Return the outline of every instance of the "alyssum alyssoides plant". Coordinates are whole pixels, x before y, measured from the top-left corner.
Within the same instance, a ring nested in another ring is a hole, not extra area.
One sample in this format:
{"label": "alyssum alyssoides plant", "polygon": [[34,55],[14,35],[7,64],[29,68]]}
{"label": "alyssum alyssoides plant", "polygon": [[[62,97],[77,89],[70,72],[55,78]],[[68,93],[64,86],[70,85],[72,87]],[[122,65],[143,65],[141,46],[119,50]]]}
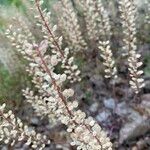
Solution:
{"label": "alyssum alyssoides plant", "polygon": [[134,6],[134,1],[130,0],[122,0],[120,1],[119,2],[119,9],[121,13],[122,24],[124,36],[123,40],[124,44],[123,48],[125,51],[126,52],[122,55],[127,55],[128,67],[130,77],[130,81],[129,82],[131,86],[131,87],[135,92],[137,95],[140,91],[142,87],[143,88],[145,85],[144,80],[141,76],[143,73],[143,71],[139,69],[142,65],[143,63],[139,61],[141,55],[136,52],[137,48],[136,43],[136,17],[137,9],[135,5]]}
{"label": "alyssum alyssoides plant", "polygon": [[[105,68],[105,77],[108,78],[116,78],[117,76],[117,69],[115,65],[115,60],[114,60],[111,48],[110,42],[110,38],[111,28],[107,11],[105,10],[101,0],[91,1],[93,0],[78,0],[76,3],[83,9],[84,19],[86,23],[87,33],[88,40],[94,45],[96,45],[95,48],[99,48],[101,52],[100,54],[103,59],[103,64]],[[58,23],[62,30],[62,32],[66,41],[71,49],[74,45],[74,49],[71,50],[75,53],[80,47],[80,51],[82,51],[84,46],[84,49],[86,52],[87,48],[87,43],[86,43],[80,30],[79,31],[80,27],[78,23],[77,16],[73,8],[73,6],[70,0],[61,0],[60,7],[63,10],[59,10],[61,15],[60,14],[60,18],[58,18]],[[70,34],[71,35],[73,36],[71,38]]]}
{"label": "alyssum alyssoides plant", "polygon": [[[41,29],[43,36],[43,40],[39,43],[36,42],[36,40],[25,24],[21,20],[22,28],[13,29],[12,25],[6,32],[7,37],[11,40],[13,44],[23,55],[29,62],[30,60],[29,66],[27,70],[29,74],[33,75],[33,81],[39,92],[41,96],[39,97],[33,95],[33,92],[28,89],[23,91],[27,99],[31,99],[28,101],[31,102],[33,106],[37,112],[43,111],[42,115],[53,114],[55,118],[59,120],[67,126],[67,132],[69,133],[72,140],[70,145],[77,146],[77,149],[100,150],[112,150],[112,145],[107,135],[101,128],[95,120],[91,117],[87,117],[85,113],[78,109],[78,103],[74,96],[74,90],[70,88],[64,89],[63,85],[66,80],[70,80],[71,84],[76,81],[80,81],[79,75],[80,73],[77,66],[73,62],[74,58],[72,56],[70,57],[69,49],[67,48],[62,49],[62,37],[58,37],[55,32],[57,28],[57,25],[52,26],[50,22],[50,13],[46,10],[42,10],[42,6],[43,1],[36,0],[35,5],[39,14],[40,15],[35,16],[38,22],[37,25]],[[61,73],[56,73],[55,70],[59,65],[64,71]],[[47,52],[50,47],[51,51]]]}
{"label": "alyssum alyssoides plant", "polygon": [[[92,117],[87,117],[85,113],[78,109],[78,103],[74,96],[74,90],[70,88],[66,89],[64,85],[69,80],[69,87],[73,83],[81,80],[80,76],[80,72],[77,65],[74,64],[74,58],[69,48],[74,49],[78,51],[86,49],[88,45],[85,41],[79,26],[77,16],[70,1],[68,0],[62,0],[63,13],[59,24],[61,23],[64,30],[64,35],[70,45],[68,48],[63,48],[63,40],[62,36],[59,37],[56,32],[57,30],[57,26],[52,24],[50,14],[46,9],[42,9],[43,0],[35,0],[34,12],[36,13],[35,18],[36,19],[38,28],[41,29],[42,34],[41,41],[37,43],[37,40],[30,31],[23,20],[19,19],[19,24],[22,26],[16,28],[12,26],[6,31],[6,35],[11,41],[13,46],[17,48],[30,63],[27,70],[33,78],[33,82],[38,90],[39,95],[34,95],[34,92],[28,88],[22,91],[27,100],[33,107],[38,114],[43,116],[48,115],[51,120],[56,123],[57,119],[67,126],[67,131],[72,139],[71,144],[79,149],[88,150],[112,150],[112,145],[107,135],[96,122]],[[107,12],[104,8],[101,0],[84,0],[86,1],[81,0],[76,2],[83,8],[84,17],[86,24],[87,34],[90,41],[95,42],[96,47],[100,49],[100,54],[103,59],[103,63],[105,67],[105,78],[117,79],[117,68],[111,47],[110,36],[111,27],[109,20],[109,16]],[[128,68],[130,77],[130,84],[135,93],[139,93],[141,89],[144,85],[144,81],[141,77],[142,71],[138,68],[143,64],[138,61],[140,55],[136,53],[136,39],[135,35],[136,33],[135,20],[136,10],[132,0],[120,0],[119,3],[122,21],[122,27],[124,35],[124,48],[127,53]],[[61,72],[57,73],[59,69]]]}
{"label": "alyssum alyssoides plant", "polygon": [[65,40],[68,44],[70,49],[73,49],[74,52],[86,50],[86,45],[87,45],[82,35],[80,26],[78,22],[78,18],[76,13],[75,12],[71,1],[65,0],[61,0],[60,2],[60,6],[62,9],[62,11],[60,11],[60,19],[58,19],[58,25],[61,30],[63,33]]}
{"label": "alyssum alyssoides plant", "polygon": [[[101,0],[79,0],[76,2],[83,10],[84,19],[86,23],[87,34],[88,40],[93,41],[95,41],[95,45],[100,49],[100,55],[103,59],[103,64],[105,68],[104,70],[105,74],[105,78],[114,79],[118,78],[117,77],[117,68],[116,64],[111,47],[110,34],[111,36],[111,27],[109,19],[109,15],[107,11],[105,9]],[[119,0],[118,2],[121,15],[120,17],[122,20],[123,39],[124,44],[122,48],[124,51],[122,54],[122,58],[126,57],[125,61],[129,62],[127,67],[129,72],[130,79],[129,77],[129,83],[131,87],[136,94],[139,94],[141,90],[144,86],[145,85],[144,80],[141,76],[144,72],[139,68],[142,66],[142,62],[139,61],[141,55],[136,52],[137,48],[136,43],[136,17],[137,9],[134,3],[134,0]],[[70,28],[74,28],[70,22],[71,27],[67,26],[64,27],[65,30],[63,31],[72,32]],[[64,11],[65,15],[63,16],[68,16],[68,24],[72,18]],[[70,6],[70,11],[73,8],[69,5],[66,6]],[[65,21],[62,16],[62,21],[65,22]],[[70,3],[69,0],[64,0],[67,1]],[[65,29],[66,28],[68,28],[68,30]],[[66,34],[63,35],[66,36]]]}
{"label": "alyssum alyssoides plant", "polygon": [[[115,65],[115,59],[114,61],[112,50],[111,51],[110,38],[111,28],[108,14],[106,10],[105,10],[101,0],[92,1],[88,0],[79,0],[78,3],[83,9],[83,11],[85,19],[87,29],[87,33],[90,41],[95,41],[95,45],[99,48],[101,57],[102,57],[105,70],[104,69],[105,74],[105,78],[116,78],[117,76],[117,69]],[[69,4],[69,0],[65,0],[68,1]],[[67,14],[66,15],[67,17]]]}
{"label": "alyssum alyssoides plant", "polygon": [[0,141],[3,141],[5,144],[10,145],[11,149],[16,143],[21,142],[25,143],[24,144],[24,145],[29,146],[30,144],[31,148],[36,149],[42,150],[45,146],[45,145],[50,143],[50,141],[46,136],[39,133],[36,133],[33,129],[29,128],[26,124],[25,126],[20,119],[16,117],[15,116],[11,110],[7,111],[5,109],[6,105],[5,103],[1,105],[0,106]]}

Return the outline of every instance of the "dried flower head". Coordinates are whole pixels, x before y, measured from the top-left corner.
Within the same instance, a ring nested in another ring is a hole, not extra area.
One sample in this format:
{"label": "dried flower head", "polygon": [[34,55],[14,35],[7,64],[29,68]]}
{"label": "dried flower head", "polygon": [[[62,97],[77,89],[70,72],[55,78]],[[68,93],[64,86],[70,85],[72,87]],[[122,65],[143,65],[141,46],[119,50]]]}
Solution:
{"label": "dried flower head", "polygon": [[99,44],[100,43],[99,49],[101,50],[101,54],[100,54],[103,59],[103,63],[105,67],[105,78],[109,78],[114,77],[112,78],[117,78],[117,70],[115,64],[115,63],[112,52],[110,48],[110,44],[109,41],[103,42],[105,41],[101,42],[100,40]]}
{"label": "dried flower head", "polygon": [[80,25],[79,25],[77,16],[74,9],[71,1],[67,0],[61,0],[60,7],[61,9],[60,14],[60,18],[58,18],[59,27],[62,28],[62,31],[65,38],[67,42],[71,48],[72,50],[73,48],[74,52],[78,51],[82,51],[86,49],[87,49],[87,45],[84,39],[83,38],[82,34],[80,30]]}
{"label": "dried flower head", "polygon": [[120,11],[121,11],[122,25],[124,32],[124,37],[123,42],[124,40],[124,45],[123,49],[127,52],[128,60],[128,67],[130,78],[131,78],[129,84],[130,82],[131,87],[137,95],[140,91],[142,87],[143,88],[145,84],[144,85],[144,80],[141,76],[143,73],[143,71],[139,69],[143,63],[139,61],[141,55],[136,52],[137,48],[136,43],[136,14],[137,10],[133,0],[122,0],[120,1],[119,2],[120,6],[119,7]]}
{"label": "dried flower head", "polygon": [[20,119],[16,117],[15,116],[11,110],[10,109],[7,113],[5,109],[6,104],[5,103],[0,106],[0,117],[1,121],[0,128],[0,141],[2,141],[6,144],[10,144],[12,147],[14,146],[16,142],[22,142],[26,145],[31,147],[31,148],[40,150],[44,149],[45,145],[50,143],[50,142],[45,135],[39,134],[41,133],[36,133],[33,129],[29,128],[26,124],[25,126]]}

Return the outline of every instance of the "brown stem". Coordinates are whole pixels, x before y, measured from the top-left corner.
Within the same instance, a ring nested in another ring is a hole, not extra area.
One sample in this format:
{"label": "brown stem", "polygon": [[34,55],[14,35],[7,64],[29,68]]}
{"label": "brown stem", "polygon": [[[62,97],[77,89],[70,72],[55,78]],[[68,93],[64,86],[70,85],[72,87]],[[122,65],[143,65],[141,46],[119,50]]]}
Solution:
{"label": "brown stem", "polygon": [[52,83],[57,90],[59,95],[63,102],[66,108],[66,109],[70,116],[72,115],[72,114],[67,105],[67,102],[66,102],[64,97],[60,90],[60,88],[61,87],[57,86],[56,82],[53,78],[51,72],[48,67],[42,56],[41,52],[40,52],[39,48],[36,48],[36,49],[41,60],[43,65],[44,65],[45,69],[45,70],[48,74],[50,77],[52,81]]}
{"label": "brown stem", "polygon": [[[67,103],[62,93],[60,88],[56,83],[55,78],[54,80],[51,74],[51,71],[50,71],[39,50],[39,48],[36,48],[37,51],[45,68],[45,70],[48,74],[50,77],[52,81],[52,83],[58,92],[59,95],[61,99],[64,104],[67,111],[71,118],[73,117],[73,115],[71,111],[69,109],[67,105]],[[64,56],[59,46],[59,45],[55,39],[55,38],[52,33],[44,17],[41,9],[39,5],[39,0],[35,0],[36,4],[37,7],[40,14],[42,21],[43,19],[44,24],[52,38],[53,38],[54,42],[55,45],[60,52],[63,58],[64,58]],[[83,124],[86,128],[96,139],[101,146],[102,147],[101,143],[97,136],[94,136],[91,130],[91,127],[86,125],[87,124]],[[74,124],[79,126],[79,124],[73,120],[73,122]]]}
{"label": "brown stem", "polygon": [[50,35],[50,39],[52,37],[54,44],[55,45],[57,50],[59,51],[63,58],[64,58],[64,55],[60,47],[55,38],[55,37],[52,32],[51,29],[50,29],[48,24],[45,19],[41,9],[39,5],[39,0],[35,0],[37,8],[41,17],[42,21],[44,22],[44,26],[45,26],[47,30]]}
{"label": "brown stem", "polygon": [[[74,116],[72,112],[71,113],[71,109],[70,111],[67,104],[67,102],[64,97],[59,86],[57,84],[55,80],[52,76],[51,72],[48,67],[44,59],[43,58],[43,57],[40,51],[39,50],[38,46],[36,49],[39,56],[41,60],[43,65],[44,65],[44,68],[43,69],[47,72],[50,77],[52,81],[52,83],[56,89],[59,95],[59,96],[61,99],[63,103],[64,104],[67,111],[71,119],[72,118],[74,117]],[[85,124],[83,124],[88,131],[95,137],[93,138],[97,138],[96,139],[101,146],[102,146],[100,141],[98,137],[93,135],[93,132],[91,131],[91,127]],[[79,124],[74,120],[73,119],[73,123],[78,126],[80,126],[80,124]]]}
{"label": "brown stem", "polygon": [[[42,21],[44,22],[44,26],[45,26],[50,36],[51,39],[51,36],[53,40],[53,44],[55,45],[57,51],[59,51],[63,59],[64,58],[65,58],[64,54],[57,41],[55,38],[55,37],[51,31],[51,29],[50,29],[48,24],[45,19],[39,4],[39,0],[35,0],[37,8],[41,17]],[[69,66],[68,70],[70,70],[72,72],[71,66]],[[76,77],[73,73],[73,78],[77,78]],[[69,65],[68,61],[67,63],[66,61],[66,65]]]}

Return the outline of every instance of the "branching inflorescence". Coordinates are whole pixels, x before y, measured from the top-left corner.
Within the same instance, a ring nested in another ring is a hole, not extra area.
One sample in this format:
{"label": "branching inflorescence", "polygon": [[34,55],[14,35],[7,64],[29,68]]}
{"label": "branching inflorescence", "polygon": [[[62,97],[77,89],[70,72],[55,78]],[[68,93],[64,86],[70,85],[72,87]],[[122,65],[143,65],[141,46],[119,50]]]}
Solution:
{"label": "branching inflorescence", "polygon": [[99,48],[101,51],[101,56],[103,59],[103,63],[105,67],[105,78],[117,78],[117,69],[115,65],[115,61],[113,57],[113,55],[110,44],[110,39],[109,41],[110,37],[109,36],[111,32],[111,28],[109,20],[109,17],[101,1],[102,0],[98,0],[97,3],[98,16],[99,16],[98,20],[99,30],[101,37],[99,43]]}
{"label": "branching inflorescence", "polygon": [[97,30],[97,26],[98,14],[96,10],[95,3],[96,5],[96,1],[88,0],[79,0],[77,1],[79,5],[83,8],[85,20],[86,24],[87,32],[88,35],[90,40],[92,40],[97,41],[99,37],[98,35],[99,31]]}
{"label": "branching inflorescence", "polygon": [[119,1],[120,6],[119,8],[121,12],[122,24],[124,36],[123,42],[124,40],[124,45],[123,49],[127,52],[128,62],[128,68],[131,80],[130,81],[131,88],[138,94],[140,91],[143,86],[144,88],[144,80],[141,76],[143,73],[143,71],[139,69],[142,65],[142,61],[141,63],[139,60],[141,56],[140,54],[137,54],[136,49],[137,51],[136,40],[136,7],[134,4],[133,0],[123,0]]}
{"label": "branching inflorescence", "polygon": [[10,109],[7,113],[5,109],[6,104],[4,102],[4,104],[0,106],[0,121],[1,119],[0,128],[0,141],[4,141],[5,144],[10,144],[12,148],[17,142],[23,142],[26,146],[30,146],[34,149],[42,150],[45,146],[46,144],[50,144],[50,140],[48,140],[48,138],[39,133],[37,133],[32,129],[27,126],[28,125],[23,125],[22,121],[13,114],[11,110]]}
{"label": "branching inflorescence", "polygon": [[59,26],[61,27],[63,32],[65,36],[66,41],[69,42],[69,45],[73,51],[81,51],[86,50],[86,45],[87,45],[84,39],[83,38],[82,34],[80,30],[80,25],[79,25],[77,16],[75,12],[72,4],[70,0],[61,0],[60,6],[62,10],[60,15],[62,16],[60,16],[61,18],[57,21],[59,22]]}
{"label": "branching inflorescence", "polygon": [[101,49],[101,54],[100,54],[103,59],[103,64],[105,67],[105,71],[104,69],[105,73],[105,78],[117,78],[117,70],[115,65],[115,61],[113,57],[113,56],[110,46],[110,42],[108,41],[99,41],[100,46],[99,47],[100,51]]}
{"label": "branching inflorescence", "polygon": [[88,0],[84,1],[83,0],[79,1],[79,3],[82,7],[84,11],[85,20],[87,27],[87,29],[90,40],[95,40],[97,44],[99,40],[99,45],[97,45],[99,48],[101,52],[101,54],[100,54],[103,59],[103,64],[105,67],[105,77],[107,78],[111,78],[117,77],[117,70],[115,65],[115,61],[113,57],[113,54],[111,48],[109,38],[110,40],[111,28],[108,14],[103,5],[101,1],[101,0],[94,1],[92,0]]}
{"label": "branching inflorescence", "polygon": [[[42,95],[41,93],[39,97],[39,95],[34,95],[34,92],[28,88],[24,89],[26,90],[22,90],[23,94],[23,97],[24,95],[28,103],[30,103],[33,108],[35,111],[38,117],[39,115],[42,118],[46,116],[47,116],[50,123],[51,123],[51,127],[52,126],[56,125],[58,118],[55,117],[57,116],[53,113],[56,111],[56,107],[53,107],[56,105],[47,105],[50,103],[47,103],[47,96],[49,96],[48,92],[45,89],[42,93]],[[39,83],[37,82],[35,82],[35,85]],[[54,103],[55,104],[56,104],[55,100]],[[52,109],[49,109],[50,108]]]}
{"label": "branching inflorescence", "polygon": [[105,37],[105,41],[107,35],[109,38],[110,32],[110,27],[108,14],[103,5],[101,1],[101,0],[85,0],[81,0],[77,2],[83,9],[83,11],[87,28],[87,34],[89,35],[89,39],[94,40],[98,40]]}
{"label": "branching inflorescence", "polygon": [[[26,39],[21,41],[22,45],[21,50],[19,49],[25,58],[30,61],[28,70],[30,74],[34,75],[34,79],[33,81],[39,89],[39,91],[42,95],[42,97],[35,97],[28,89],[24,91],[24,94],[29,101],[37,112],[40,112],[40,110],[43,110],[43,115],[48,115],[48,113],[54,114],[55,118],[58,118],[61,122],[67,126],[67,131],[69,132],[72,139],[71,145],[76,145],[78,149],[103,150],[104,149],[111,150],[112,145],[109,139],[106,134],[96,122],[92,117],[86,117],[86,114],[80,110],[77,109],[78,103],[74,98],[74,90],[70,88],[68,89],[64,89],[63,84],[67,79],[71,79],[71,81],[76,81],[79,76],[79,71],[76,65],[72,65],[73,61],[73,57],[68,58],[69,49],[62,50],[61,45],[62,38],[57,37],[54,33],[56,26],[52,27],[50,24],[49,15],[51,14],[45,10],[44,11],[41,9],[42,1],[36,0],[35,3],[40,16],[36,16],[39,22],[37,26],[41,26],[44,34],[44,40],[38,45],[34,40],[30,41]],[[64,69],[64,73],[56,73],[55,69],[60,64]],[[7,37],[11,39],[14,35],[13,32],[11,37],[11,29],[7,29]],[[47,51],[49,47],[52,49],[50,55]],[[17,41],[14,45],[18,47]],[[68,69],[72,69],[70,73]],[[18,37],[17,33],[14,34]],[[72,73],[74,70],[74,74]],[[73,99],[73,101],[69,100]]]}
{"label": "branching inflorescence", "polygon": [[58,60],[59,63],[61,60],[62,64],[61,67],[65,69],[64,73],[65,72],[68,75],[67,78],[71,83],[82,80],[81,79],[79,75],[80,73],[79,69],[78,71],[78,66],[74,64],[74,58],[72,55],[69,59],[69,50],[67,47],[63,52],[62,47],[62,40],[63,40],[62,36],[60,37],[58,37],[55,33],[55,32],[57,29],[57,25],[54,25],[53,28],[51,24],[50,15],[51,13],[46,10],[47,9],[42,10],[41,7],[41,6],[43,2],[36,1],[36,4],[37,10],[39,13],[40,14],[34,17],[39,21],[37,25],[41,27],[42,29],[43,34],[44,32],[44,37],[48,42],[51,48],[52,53],[55,53],[57,58],[59,58],[60,59],[55,59],[55,57],[53,57],[53,61]]}
{"label": "branching inflorescence", "polygon": [[[35,0],[34,11],[35,13],[40,14],[35,16],[37,28],[40,29],[42,36],[37,40],[32,33],[24,21],[20,18],[17,19],[21,27],[15,27],[11,26],[6,31],[6,35],[17,49],[29,63],[27,70],[32,77],[32,81],[37,89],[35,96],[34,92],[28,88],[23,90],[23,94],[34,109],[37,114],[42,117],[47,116],[54,126],[58,120],[67,127],[67,131],[72,139],[71,144],[72,146],[76,146],[78,150],[82,149],[85,150],[112,150],[112,145],[107,135],[101,128],[94,118],[86,116],[84,112],[78,109],[78,103],[73,89],[64,87],[68,80],[72,83],[77,81],[81,81],[80,72],[77,65],[74,64],[74,58],[68,47],[70,47],[76,51],[79,51],[87,49],[88,44],[84,41],[76,13],[70,0],[61,0],[62,12],[59,23],[63,28],[70,46],[64,48],[62,36],[57,36],[57,25],[52,25],[51,20],[51,13],[46,9],[42,9],[43,0]],[[111,32],[111,28],[108,14],[100,0],[80,0],[79,3],[83,8],[85,20],[89,38],[89,39],[96,49],[100,49],[101,53],[100,54],[103,59],[103,64],[105,68],[105,78],[117,78],[117,69],[111,46],[110,36]],[[143,71],[138,69],[142,64],[138,59],[142,56],[136,53],[137,46],[136,45],[136,29],[135,25],[136,11],[133,0],[119,0],[122,21],[122,25],[124,30],[124,48],[127,52],[128,62],[128,69],[131,77],[130,84],[134,91],[138,94],[144,85],[144,81],[141,77]],[[16,140],[20,141],[20,139],[33,148],[37,148],[41,149],[45,147],[45,144],[50,142],[46,137],[33,131],[29,132],[27,126],[23,126],[22,122],[17,118],[15,118],[11,111],[5,114],[4,109],[5,105],[0,106],[0,114],[2,121],[0,136],[4,143],[8,143],[15,144]]]}

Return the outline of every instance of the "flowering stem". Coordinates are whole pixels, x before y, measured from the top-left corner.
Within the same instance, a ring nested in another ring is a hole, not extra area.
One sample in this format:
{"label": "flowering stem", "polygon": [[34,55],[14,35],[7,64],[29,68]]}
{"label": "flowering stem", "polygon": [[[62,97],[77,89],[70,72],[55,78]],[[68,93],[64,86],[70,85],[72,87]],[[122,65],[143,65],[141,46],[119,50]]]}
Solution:
{"label": "flowering stem", "polygon": [[[52,80],[52,83],[56,89],[61,99],[64,104],[67,111],[70,117],[72,118],[73,116],[72,112],[70,111],[67,105],[67,103],[61,91],[59,86],[56,83],[55,79],[53,79],[51,72],[48,67],[46,63],[43,58],[43,57],[40,52],[38,46],[36,49],[42,62],[42,63],[44,66],[45,71],[46,71]],[[44,23],[45,26],[48,31],[48,32],[53,39],[54,41],[54,43],[57,49],[61,54],[64,59],[64,55],[60,47],[51,31],[51,30],[48,25],[44,17],[41,9],[39,5],[39,0],[35,0],[36,4],[37,7],[40,14],[41,18]],[[92,131],[91,131],[90,127],[85,124],[83,124],[88,131],[89,129],[89,131],[96,139],[101,146],[102,148],[102,145],[100,141],[97,136],[93,135]],[[79,126],[79,125],[74,119],[73,122],[74,124]]]}
{"label": "flowering stem", "polygon": [[[44,68],[43,69],[47,72],[50,77],[52,81],[52,83],[56,89],[61,99],[64,104],[67,111],[70,117],[73,118],[73,114],[72,113],[69,109],[66,101],[60,89],[60,88],[56,83],[55,79],[53,79],[51,72],[48,67],[45,61],[44,60],[42,55],[41,52],[40,53],[38,46],[36,49],[39,56],[41,60],[43,65],[44,65]],[[97,138],[96,139],[101,146],[102,146],[102,145],[100,141],[97,136],[93,135],[93,134],[90,127],[88,125],[84,124],[83,124],[88,131],[95,137],[93,138]],[[78,126],[80,125],[74,120],[73,119],[73,123]]]}
{"label": "flowering stem", "polygon": [[42,55],[38,47],[36,49],[41,60],[43,65],[44,65],[45,69],[45,70],[48,74],[52,80],[52,83],[57,90],[59,95],[63,102],[70,116],[72,115],[67,105],[67,103],[64,98],[64,97],[61,92],[60,89],[59,85],[58,87],[56,83],[56,82],[53,78],[51,72],[48,67],[42,56]]}
{"label": "flowering stem", "polygon": [[51,30],[48,25],[44,17],[41,9],[39,5],[39,0],[35,0],[37,8],[40,14],[41,18],[44,23],[45,26],[47,30],[50,35],[50,37],[52,37],[54,44],[59,52],[61,53],[62,57],[64,57],[64,55],[61,49],[54,36],[52,32],[51,31]]}

